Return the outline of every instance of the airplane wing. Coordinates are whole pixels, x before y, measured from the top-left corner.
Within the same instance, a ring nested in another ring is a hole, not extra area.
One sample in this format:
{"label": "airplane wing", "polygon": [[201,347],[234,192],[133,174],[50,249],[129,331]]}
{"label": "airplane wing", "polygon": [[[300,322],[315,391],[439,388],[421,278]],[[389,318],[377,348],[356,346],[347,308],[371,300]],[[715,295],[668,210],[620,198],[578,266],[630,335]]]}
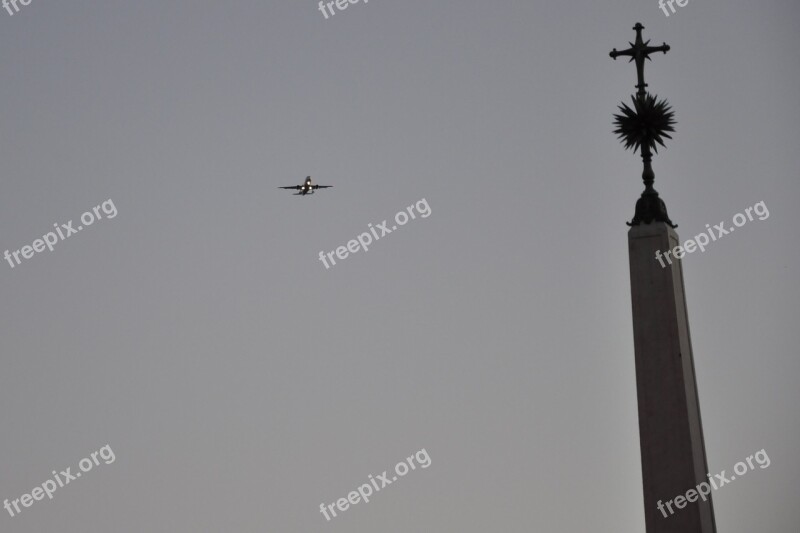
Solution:
{"label": "airplane wing", "polygon": [[300,185],[294,185],[296,186],[291,186],[279,187],[277,188],[286,189],[292,189],[299,190],[303,187]]}
{"label": "airplane wing", "polygon": [[334,186],[313,185],[312,185],[312,188],[317,189],[326,188],[330,188]]}

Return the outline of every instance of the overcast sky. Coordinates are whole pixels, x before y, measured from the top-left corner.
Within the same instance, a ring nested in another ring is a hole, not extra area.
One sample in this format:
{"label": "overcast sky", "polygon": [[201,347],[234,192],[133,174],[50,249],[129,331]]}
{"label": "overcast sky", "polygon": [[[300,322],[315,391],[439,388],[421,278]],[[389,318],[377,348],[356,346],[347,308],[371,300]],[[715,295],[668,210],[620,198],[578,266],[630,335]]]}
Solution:
{"label": "overcast sky", "polygon": [[[640,157],[624,150],[612,133],[615,107],[635,91],[635,66],[607,56],[634,39],[633,24],[644,23],[644,38],[673,47],[646,64],[648,88],[675,106],[675,139],[654,158],[655,182],[683,241],[763,200],[770,212],[682,260],[710,473],[720,472],[764,448],[771,461],[713,493],[718,530],[725,533],[789,533],[800,525],[800,357],[800,256],[798,234],[800,107],[800,8],[796,1],[691,0],[667,18],[654,1],[369,0],[325,19],[314,0],[33,1],[12,16],[0,9],[0,153],[2,176],[0,252],[18,250],[110,198],[118,211],[13,267],[0,263],[3,304],[0,308],[0,500],[18,498],[107,444],[116,456],[13,517],[0,508],[2,532],[361,532],[462,531],[640,533],[644,528],[626,228],[642,188]],[[327,522],[318,506],[334,502],[424,447],[432,461]],[[423,199],[431,210],[327,269],[318,258]],[[332,188],[304,198],[276,188],[301,182],[308,175]]]}

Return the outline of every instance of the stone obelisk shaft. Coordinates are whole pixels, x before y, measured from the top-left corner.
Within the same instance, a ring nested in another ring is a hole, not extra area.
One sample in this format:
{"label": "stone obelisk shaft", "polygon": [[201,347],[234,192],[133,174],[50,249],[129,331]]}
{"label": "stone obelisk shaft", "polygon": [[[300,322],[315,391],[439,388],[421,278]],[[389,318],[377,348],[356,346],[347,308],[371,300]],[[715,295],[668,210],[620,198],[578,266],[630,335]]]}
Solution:
{"label": "stone obelisk shaft", "polygon": [[632,226],[628,234],[640,441],[646,528],[647,533],[716,533],[711,495],[706,503],[699,499],[679,509],[672,503],[673,515],[666,511],[666,518],[657,507],[659,500],[664,504],[707,480],[708,473],[685,297],[681,262],[670,256],[673,264],[662,267],[656,257],[656,251],[666,252],[679,244],[677,233],[663,221]]}

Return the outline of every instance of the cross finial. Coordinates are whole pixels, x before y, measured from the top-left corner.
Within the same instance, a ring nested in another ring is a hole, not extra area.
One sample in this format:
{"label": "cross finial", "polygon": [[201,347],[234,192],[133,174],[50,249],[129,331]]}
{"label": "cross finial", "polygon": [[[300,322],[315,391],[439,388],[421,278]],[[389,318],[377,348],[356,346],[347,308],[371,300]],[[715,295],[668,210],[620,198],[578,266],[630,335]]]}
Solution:
{"label": "cross finial", "polygon": [[644,81],[644,63],[645,59],[650,60],[649,54],[660,51],[665,53],[670,50],[670,46],[665,43],[661,46],[655,47],[648,46],[650,40],[644,42],[642,38],[642,31],[644,27],[641,23],[637,22],[633,28],[636,32],[636,38],[634,43],[629,43],[631,48],[618,52],[615,47],[609,54],[614,60],[619,56],[631,56],[629,61],[635,61],[636,63],[638,84],[636,86],[638,90],[637,95],[643,97],[646,93],[645,89],[647,85]]}
{"label": "cross finial", "polygon": [[651,163],[653,154],[651,148],[656,150],[656,144],[663,144],[662,137],[671,138],[667,132],[673,131],[673,114],[666,101],[658,101],[656,97],[648,94],[646,90],[647,85],[644,80],[644,64],[652,52],[667,52],[671,47],[665,43],[658,47],[649,47],[649,40],[645,42],[642,38],[643,25],[637,22],[633,28],[636,32],[635,43],[630,43],[630,48],[623,51],[612,50],[609,55],[614,59],[620,56],[629,56],[631,61],[635,61],[637,72],[637,95],[632,99],[635,107],[631,108],[624,104],[620,108],[622,114],[615,116],[618,129],[614,132],[619,135],[627,147],[640,148],[644,168],[642,173],[645,189],[637,202],[634,218],[628,225],[648,224],[654,221],[664,222],[673,228],[677,226],[671,222],[667,214],[666,205],[653,187],[655,177]]}

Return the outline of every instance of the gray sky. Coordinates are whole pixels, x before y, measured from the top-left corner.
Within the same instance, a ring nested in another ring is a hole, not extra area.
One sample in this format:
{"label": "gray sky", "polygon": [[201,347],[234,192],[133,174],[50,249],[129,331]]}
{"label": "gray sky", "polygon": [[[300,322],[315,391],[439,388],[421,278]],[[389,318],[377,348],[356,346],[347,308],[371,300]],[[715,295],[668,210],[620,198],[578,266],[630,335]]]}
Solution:
{"label": "gray sky", "polygon": [[[634,65],[607,56],[633,39],[636,20],[646,25],[644,37],[673,47],[645,66],[650,89],[674,104],[678,123],[674,140],[654,160],[656,183],[683,240],[763,200],[771,214],[684,258],[684,272],[710,473],[719,472],[763,448],[772,462],[713,493],[718,529],[726,533],[788,533],[800,525],[799,291],[800,263],[797,240],[800,39],[796,1],[694,1],[667,18],[654,1],[502,2],[406,0],[360,2],[326,21],[313,1],[164,2],[34,0],[13,17],[0,10],[0,156],[3,162],[0,252],[20,248],[110,197],[118,212],[15,267],[0,267],[2,367],[0,374],[0,499],[15,499],[108,443],[117,457],[13,517],[0,508],[0,530],[12,532],[239,532],[578,531],[635,533],[644,530],[626,232],[641,186],[639,157],[625,151],[612,133],[612,113],[636,88]],[[432,461],[329,522],[318,511],[424,447]],[[433,211],[326,270],[318,258],[424,197]],[[304,199],[277,189],[309,176],[336,187]]]}

